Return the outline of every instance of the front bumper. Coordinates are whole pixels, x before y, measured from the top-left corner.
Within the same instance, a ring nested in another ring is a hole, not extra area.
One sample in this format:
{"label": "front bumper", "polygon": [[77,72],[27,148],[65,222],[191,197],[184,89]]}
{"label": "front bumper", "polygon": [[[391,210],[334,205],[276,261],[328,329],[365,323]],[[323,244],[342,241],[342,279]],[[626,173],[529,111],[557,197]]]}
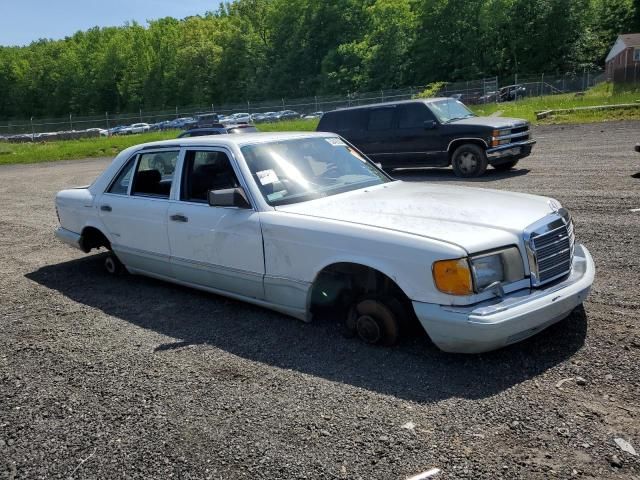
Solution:
{"label": "front bumper", "polygon": [[465,353],[479,353],[497,349],[525,339],[541,331],[551,325],[565,318],[586,299],[594,279],[595,265],[589,252],[583,245],[577,245],[575,249],[572,270],[567,278],[546,288],[528,289],[511,293],[500,299],[496,299],[467,307],[456,307],[417,302],[412,302],[415,312],[420,322],[434,343],[441,349],[448,352]]}
{"label": "front bumper", "polygon": [[[502,161],[509,161],[513,159],[519,159],[530,155],[533,146],[537,142],[534,140],[525,140],[523,141],[510,143],[496,147],[490,148],[486,150],[487,158],[490,164],[496,164]],[[519,153],[512,153],[517,149]]]}
{"label": "front bumper", "polygon": [[78,249],[82,250],[81,241],[81,235],[66,229],[60,227],[55,230],[55,236],[60,240],[68,245]]}

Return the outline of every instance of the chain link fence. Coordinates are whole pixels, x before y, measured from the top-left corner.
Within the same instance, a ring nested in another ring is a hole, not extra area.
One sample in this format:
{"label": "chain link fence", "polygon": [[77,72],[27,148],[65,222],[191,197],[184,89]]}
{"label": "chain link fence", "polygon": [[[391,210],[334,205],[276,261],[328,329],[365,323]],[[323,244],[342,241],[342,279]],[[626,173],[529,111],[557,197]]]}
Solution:
{"label": "chain link fence", "polygon": [[[108,131],[114,127],[141,123],[156,124],[185,117],[214,112],[223,115],[240,112],[253,114],[291,110],[303,115],[354,106],[411,99],[424,90],[426,86],[412,87],[365,92],[355,92],[344,95],[329,95],[261,101],[257,102],[248,101],[218,105],[214,104],[175,108],[168,110],[146,111],[140,108],[138,112],[118,113],[106,112],[102,115],[86,116],[69,115],[61,118],[33,118],[0,122],[0,139],[19,141],[76,138],[101,135],[98,129]],[[516,101],[523,98],[583,91],[606,79],[604,73],[585,71],[578,74],[550,75],[517,75],[502,78],[492,77],[477,80],[447,83],[436,95],[457,98],[470,105],[505,101]]]}

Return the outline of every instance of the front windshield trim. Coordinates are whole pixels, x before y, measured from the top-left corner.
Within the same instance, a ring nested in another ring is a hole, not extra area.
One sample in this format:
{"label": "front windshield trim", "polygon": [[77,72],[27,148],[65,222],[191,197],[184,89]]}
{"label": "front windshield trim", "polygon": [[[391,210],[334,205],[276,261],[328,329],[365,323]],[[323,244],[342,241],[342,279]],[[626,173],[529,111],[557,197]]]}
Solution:
{"label": "front windshield trim", "polygon": [[266,204],[272,207],[300,203],[393,182],[391,177],[352,145],[337,135],[309,136],[302,135],[282,138],[257,139],[240,146],[240,150],[253,182]]}
{"label": "front windshield trim", "polygon": [[[468,107],[458,100],[454,99],[445,99],[441,100],[436,100],[429,103],[430,109],[441,124],[447,124],[457,120],[474,117],[477,116]],[[460,113],[466,113],[462,116],[457,115],[458,112],[447,115],[441,107],[445,107],[449,112],[451,109],[452,104]]]}

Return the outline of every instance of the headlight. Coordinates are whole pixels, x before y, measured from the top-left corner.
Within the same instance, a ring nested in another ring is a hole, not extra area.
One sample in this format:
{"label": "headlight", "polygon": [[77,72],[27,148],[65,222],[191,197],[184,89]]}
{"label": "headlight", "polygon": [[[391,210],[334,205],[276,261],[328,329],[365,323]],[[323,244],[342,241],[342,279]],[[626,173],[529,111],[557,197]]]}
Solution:
{"label": "headlight", "polygon": [[494,147],[501,145],[510,143],[512,139],[506,138],[508,139],[498,139],[500,137],[511,134],[511,129],[503,129],[501,130],[497,129],[492,131],[491,146]]}
{"label": "headlight", "polygon": [[439,261],[433,263],[433,274],[435,285],[441,292],[454,295],[469,295],[482,292],[485,288],[496,282],[501,284],[514,282],[524,278],[524,265],[517,246],[465,258]]}
{"label": "headlight", "polygon": [[470,259],[476,292],[480,292],[490,285],[496,282],[505,283],[509,283],[520,280],[524,278],[524,265],[519,251],[517,247],[510,247],[504,249],[479,255],[473,256]]}

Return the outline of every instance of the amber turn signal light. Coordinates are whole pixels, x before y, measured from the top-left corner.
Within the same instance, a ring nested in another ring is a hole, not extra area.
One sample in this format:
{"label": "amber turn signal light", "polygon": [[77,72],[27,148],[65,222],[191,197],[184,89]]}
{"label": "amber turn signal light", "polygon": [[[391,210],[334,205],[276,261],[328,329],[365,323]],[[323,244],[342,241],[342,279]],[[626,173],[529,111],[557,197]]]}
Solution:
{"label": "amber turn signal light", "polygon": [[461,259],[447,260],[434,262],[433,267],[433,274],[435,285],[441,292],[454,295],[469,295],[473,293],[472,277],[468,261],[465,257]]}

